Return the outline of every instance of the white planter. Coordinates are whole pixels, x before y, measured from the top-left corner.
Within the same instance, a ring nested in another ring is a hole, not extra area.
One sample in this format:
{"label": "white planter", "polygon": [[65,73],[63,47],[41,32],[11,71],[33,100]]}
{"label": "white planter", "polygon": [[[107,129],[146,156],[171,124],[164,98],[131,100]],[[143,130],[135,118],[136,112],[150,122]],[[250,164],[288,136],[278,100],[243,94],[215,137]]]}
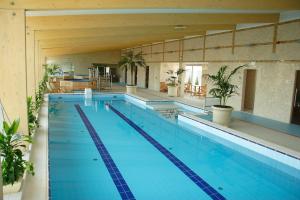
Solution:
{"label": "white planter", "polygon": [[126,85],[126,92],[130,94],[135,94],[137,89],[137,86],[132,86]]}
{"label": "white planter", "polygon": [[177,86],[168,86],[168,96],[173,97],[177,96]]}
{"label": "white planter", "polygon": [[12,186],[11,184],[5,185],[3,187],[3,194],[5,194],[16,193],[20,191],[22,184],[23,178],[19,178],[21,179],[17,182],[15,182]]}
{"label": "white planter", "polygon": [[226,108],[220,107],[212,106],[213,112],[213,122],[227,127],[229,126],[231,119],[231,114],[233,110],[233,108],[231,107]]}

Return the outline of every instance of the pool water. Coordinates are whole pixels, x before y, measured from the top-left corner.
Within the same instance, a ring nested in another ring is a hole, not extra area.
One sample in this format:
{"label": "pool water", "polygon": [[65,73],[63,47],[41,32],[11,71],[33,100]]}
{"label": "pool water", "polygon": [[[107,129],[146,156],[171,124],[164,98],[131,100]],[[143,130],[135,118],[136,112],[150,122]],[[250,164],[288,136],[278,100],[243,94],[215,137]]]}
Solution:
{"label": "pool water", "polygon": [[96,96],[93,100],[84,100],[82,96],[72,95],[54,95],[49,97],[49,198],[55,200],[92,200],[96,199],[107,200],[123,199],[160,200],[168,199],[172,200],[219,199],[296,199],[300,199],[300,171],[270,159],[251,152],[235,144],[225,145],[205,131],[179,125],[176,119],[167,119],[157,112],[134,104],[125,100],[123,95]]}

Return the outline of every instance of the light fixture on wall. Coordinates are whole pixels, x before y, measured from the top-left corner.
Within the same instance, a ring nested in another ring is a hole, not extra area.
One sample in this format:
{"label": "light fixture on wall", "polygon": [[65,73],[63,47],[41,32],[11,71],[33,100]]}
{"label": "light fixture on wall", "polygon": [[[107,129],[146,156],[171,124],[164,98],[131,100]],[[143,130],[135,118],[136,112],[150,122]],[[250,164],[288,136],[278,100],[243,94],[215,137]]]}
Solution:
{"label": "light fixture on wall", "polygon": [[183,25],[178,25],[174,26],[174,29],[177,30],[183,30],[187,28],[187,26]]}

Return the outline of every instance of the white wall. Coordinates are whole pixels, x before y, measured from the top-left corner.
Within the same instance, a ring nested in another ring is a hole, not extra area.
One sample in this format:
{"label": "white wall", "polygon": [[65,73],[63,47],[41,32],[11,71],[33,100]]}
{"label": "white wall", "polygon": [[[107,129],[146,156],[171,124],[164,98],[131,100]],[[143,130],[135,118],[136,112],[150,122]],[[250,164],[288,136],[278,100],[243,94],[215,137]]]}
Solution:
{"label": "white wall", "polygon": [[[296,70],[300,70],[300,19],[286,23],[278,23],[276,52],[273,52],[274,25],[248,29],[241,30],[237,30],[235,34],[234,45],[234,51],[232,51],[233,32],[230,32],[207,35],[204,44],[204,37],[198,37],[191,39],[183,40],[183,50],[181,53],[178,40],[165,45],[165,53],[163,48],[164,44],[157,44],[142,46],[142,50],[145,59],[150,68],[150,80],[149,89],[159,90],[159,82],[165,80],[166,63],[178,63],[182,53],[183,63],[206,63],[204,73],[208,72],[210,74],[216,73],[219,68],[224,65],[228,65],[232,68],[252,61],[256,61],[257,76],[256,83],[256,90],[254,106],[254,114],[285,122],[290,122],[291,111]],[[243,92],[244,74],[242,69],[232,81],[239,86],[239,95],[232,97],[227,103],[232,106],[237,110],[241,110]]]}
{"label": "white wall", "polygon": [[67,66],[73,65],[74,66],[75,74],[79,75],[88,75],[88,68],[92,66],[90,65],[93,63],[117,64],[119,62],[120,58],[120,51],[118,50],[115,50],[111,51],[104,51],[93,53],[82,54],[68,55],[49,57],[47,59],[47,63],[52,63],[59,64]]}
{"label": "white wall", "polygon": [[166,82],[166,80],[170,77],[168,76],[171,76],[166,73],[170,70],[173,70],[175,73],[179,68],[179,63],[175,62],[176,63],[161,63],[160,74],[160,82]]}
{"label": "white wall", "polygon": [[158,91],[160,90],[160,65],[161,67],[160,63],[148,63],[149,67],[149,85],[148,89]]}

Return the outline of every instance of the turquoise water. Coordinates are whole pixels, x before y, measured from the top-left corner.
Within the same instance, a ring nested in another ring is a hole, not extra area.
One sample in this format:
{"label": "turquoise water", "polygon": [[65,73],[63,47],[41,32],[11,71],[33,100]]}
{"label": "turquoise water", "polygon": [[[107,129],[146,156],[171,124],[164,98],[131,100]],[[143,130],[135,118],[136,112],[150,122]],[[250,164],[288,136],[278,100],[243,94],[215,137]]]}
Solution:
{"label": "turquoise water", "polygon": [[[256,154],[233,144],[228,145],[220,139],[216,139],[206,132],[178,125],[176,119],[166,119],[156,112],[135,105],[129,102],[124,101],[122,95],[112,95],[105,97],[97,97],[90,101],[85,101],[81,96],[73,95],[52,95],[49,101],[49,142],[50,198],[54,200],[88,200],[101,199],[106,200],[123,199],[100,153],[91,137],[90,132],[75,106],[77,104],[89,120],[90,124],[102,142],[130,190],[136,199],[147,200],[172,199],[176,200],[213,199],[204,188],[198,187],[189,177],[150,142],[137,131],[130,122],[134,124],[157,142],[175,157],[182,161],[186,166],[200,177],[226,199],[300,199],[300,172],[270,159]],[[126,117],[127,121],[111,109],[110,106]]]}

